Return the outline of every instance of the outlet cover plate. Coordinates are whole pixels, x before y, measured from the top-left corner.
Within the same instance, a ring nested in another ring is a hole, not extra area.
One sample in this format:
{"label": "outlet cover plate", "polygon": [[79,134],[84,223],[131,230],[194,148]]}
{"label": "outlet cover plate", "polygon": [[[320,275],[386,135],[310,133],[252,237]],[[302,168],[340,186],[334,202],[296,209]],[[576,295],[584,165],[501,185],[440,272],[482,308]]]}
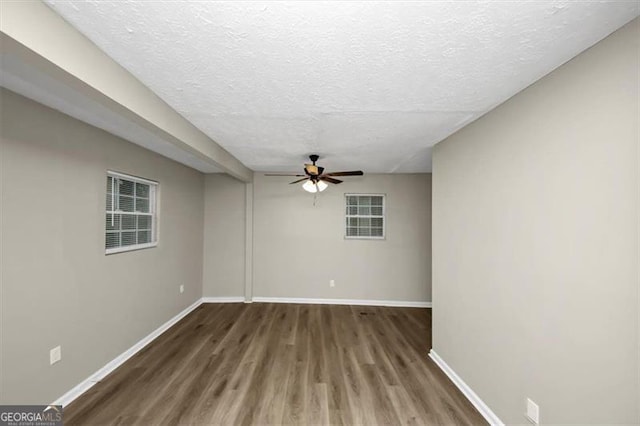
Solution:
{"label": "outlet cover plate", "polygon": [[61,346],[58,346],[50,350],[50,365],[52,365],[60,361],[61,359]]}
{"label": "outlet cover plate", "polygon": [[528,420],[537,425],[539,424],[539,406],[534,402],[530,399],[527,399],[527,407],[526,416]]}

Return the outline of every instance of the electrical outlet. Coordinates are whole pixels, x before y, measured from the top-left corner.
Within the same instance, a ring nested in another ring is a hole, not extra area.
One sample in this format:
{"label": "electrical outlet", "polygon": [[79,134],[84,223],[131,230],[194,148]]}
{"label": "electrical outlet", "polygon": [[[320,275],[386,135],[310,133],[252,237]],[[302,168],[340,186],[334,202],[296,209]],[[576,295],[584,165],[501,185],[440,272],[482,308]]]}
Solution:
{"label": "electrical outlet", "polygon": [[526,405],[526,418],[533,423],[537,425],[539,424],[539,406],[534,402],[530,399],[527,398]]}
{"label": "electrical outlet", "polygon": [[61,359],[61,346],[58,346],[50,350],[50,365],[52,365],[55,363],[59,362]]}
{"label": "electrical outlet", "polygon": [[180,293],[184,293],[184,285],[180,285],[179,289]]}
{"label": "electrical outlet", "polygon": [[335,287],[335,279],[334,281],[333,279],[329,281],[329,286],[331,287]]}

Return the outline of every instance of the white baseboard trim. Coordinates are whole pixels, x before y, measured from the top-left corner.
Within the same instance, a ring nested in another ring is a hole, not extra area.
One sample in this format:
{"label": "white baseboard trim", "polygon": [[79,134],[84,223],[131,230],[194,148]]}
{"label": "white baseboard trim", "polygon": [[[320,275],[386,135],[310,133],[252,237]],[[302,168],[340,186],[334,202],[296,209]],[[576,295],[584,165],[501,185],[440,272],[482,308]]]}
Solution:
{"label": "white baseboard trim", "polygon": [[236,297],[203,297],[202,299],[202,303],[243,303],[245,302],[245,298],[240,296]]}
{"label": "white baseboard trim", "polygon": [[98,382],[117,368],[167,330],[203,303],[201,298],[169,320],[121,354],[108,363],[90,376],[56,400],[51,404],[66,406],[92,387]]}
{"label": "white baseboard trim", "polygon": [[270,297],[253,297],[252,301],[262,303],[280,303],[303,304],[322,304],[345,305],[376,306],[399,307],[407,307],[430,308],[433,304],[430,302],[406,301],[384,300],[371,300],[349,299],[327,299],[305,298],[292,298]]}
{"label": "white baseboard trim", "polygon": [[504,426],[504,424],[498,417],[480,398],[451,368],[432,348],[429,353],[430,357],[451,380],[486,420],[489,424],[499,426]]}

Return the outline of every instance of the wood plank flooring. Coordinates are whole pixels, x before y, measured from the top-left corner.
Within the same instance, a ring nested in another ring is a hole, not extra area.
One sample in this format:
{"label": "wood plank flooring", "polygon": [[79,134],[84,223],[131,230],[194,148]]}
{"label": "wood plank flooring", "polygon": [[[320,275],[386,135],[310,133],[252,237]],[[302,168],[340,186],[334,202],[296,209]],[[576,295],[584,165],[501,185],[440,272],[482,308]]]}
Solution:
{"label": "wood plank flooring", "polygon": [[64,409],[64,425],[138,424],[143,425],[231,425],[330,424],[334,425],[465,424],[486,424],[483,419],[427,355],[431,345],[431,309],[320,305],[271,304],[249,304],[203,304],[75,401]]}

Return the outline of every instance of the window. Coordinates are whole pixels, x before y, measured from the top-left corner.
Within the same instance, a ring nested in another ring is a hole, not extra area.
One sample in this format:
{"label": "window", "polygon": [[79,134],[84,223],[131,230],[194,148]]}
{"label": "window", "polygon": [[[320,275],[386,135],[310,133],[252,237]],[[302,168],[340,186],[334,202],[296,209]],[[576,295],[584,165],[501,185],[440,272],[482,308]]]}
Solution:
{"label": "window", "polygon": [[156,217],[156,202],[157,182],[109,171],[107,175],[106,216],[106,232],[105,247],[108,254],[157,246]]}
{"label": "window", "polygon": [[345,194],[346,202],[346,233],[345,237],[349,239],[385,239],[385,196],[381,194]]}

